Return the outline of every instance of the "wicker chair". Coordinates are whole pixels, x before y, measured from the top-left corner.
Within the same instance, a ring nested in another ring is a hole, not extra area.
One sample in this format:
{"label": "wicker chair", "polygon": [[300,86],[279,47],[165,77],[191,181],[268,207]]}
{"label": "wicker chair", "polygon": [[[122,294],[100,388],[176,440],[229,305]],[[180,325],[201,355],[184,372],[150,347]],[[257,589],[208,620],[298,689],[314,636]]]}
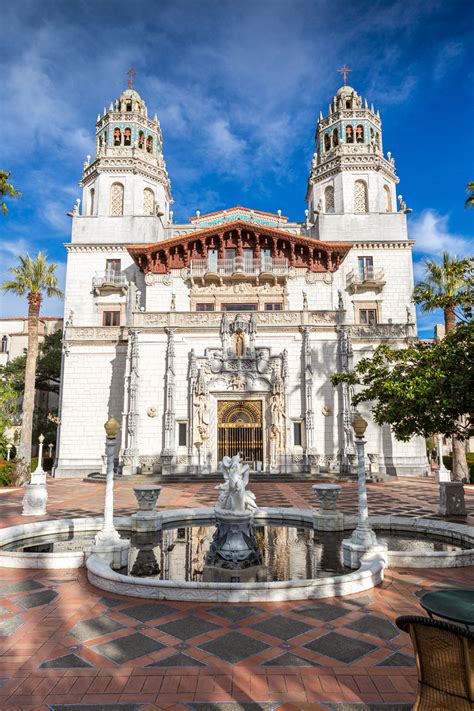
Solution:
{"label": "wicker chair", "polygon": [[421,616],[402,616],[397,618],[396,623],[400,629],[410,634],[415,653],[418,679],[417,697],[412,711],[474,711],[474,633],[455,625]]}

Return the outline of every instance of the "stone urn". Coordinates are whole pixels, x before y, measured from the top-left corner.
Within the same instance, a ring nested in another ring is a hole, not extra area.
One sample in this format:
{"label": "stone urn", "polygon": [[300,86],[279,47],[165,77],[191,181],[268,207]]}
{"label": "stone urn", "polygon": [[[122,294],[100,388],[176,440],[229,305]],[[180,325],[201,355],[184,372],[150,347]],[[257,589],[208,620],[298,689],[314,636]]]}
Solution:
{"label": "stone urn", "polygon": [[312,487],[317,496],[319,508],[318,512],[314,515],[314,526],[316,530],[325,531],[330,531],[343,530],[344,526],[344,518],[343,513],[337,510],[337,500],[341,489],[341,485],[331,484],[317,484]]}
{"label": "stone urn", "polygon": [[161,486],[155,485],[134,486],[133,488],[139,507],[139,511],[131,515],[132,531],[141,532],[155,531],[161,529],[161,523],[159,519],[159,514],[156,510],[156,503],[161,491]]}

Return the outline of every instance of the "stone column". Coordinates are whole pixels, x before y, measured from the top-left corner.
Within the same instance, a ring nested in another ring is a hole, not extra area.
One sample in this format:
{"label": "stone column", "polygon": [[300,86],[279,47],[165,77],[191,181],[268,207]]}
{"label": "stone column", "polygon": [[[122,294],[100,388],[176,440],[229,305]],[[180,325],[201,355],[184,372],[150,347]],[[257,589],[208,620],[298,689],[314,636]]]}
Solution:
{"label": "stone column", "polygon": [[[351,423],[352,415],[351,391],[350,386],[346,383],[339,384],[339,401],[340,405],[339,416],[339,428],[340,444],[339,451],[340,473],[347,474],[351,472],[351,466],[350,455],[355,454]],[[338,364],[340,373],[350,373],[353,369],[353,357],[352,346],[349,333],[347,327],[343,326],[338,329]]]}
{"label": "stone column", "polygon": [[175,448],[175,407],[174,403],[175,389],[175,355],[174,330],[170,329],[166,329],[168,339],[166,357],[165,392],[164,430],[164,448],[161,453],[162,475],[168,475],[172,473],[176,453]]}
{"label": "stone column", "polygon": [[106,486],[104,504],[104,511],[103,524],[102,528],[95,537],[95,542],[92,548],[92,553],[96,554],[108,561],[114,568],[121,568],[127,565],[129,541],[122,539],[115,528],[113,518],[114,458],[116,440],[120,425],[112,416],[105,425],[106,433],[106,445],[107,465]]}
{"label": "stone column", "polygon": [[301,329],[302,335],[302,380],[304,391],[305,429],[305,435],[306,453],[311,474],[319,474],[319,467],[317,464],[316,451],[314,439],[314,421],[313,398],[313,374],[311,358],[310,329],[306,327]]}
{"label": "stone column", "polygon": [[365,443],[364,434],[368,423],[358,414],[354,418],[353,424],[356,435],[356,444],[358,459],[358,523],[350,538],[343,541],[343,552],[344,564],[352,568],[359,568],[362,556],[370,551],[371,552],[386,553],[386,547],[378,543],[376,536],[369,522],[368,503],[366,485],[365,460]]}
{"label": "stone column", "polygon": [[134,474],[137,472],[139,464],[139,451],[137,445],[137,426],[138,422],[137,401],[139,378],[139,357],[138,338],[139,330],[135,329],[129,329],[129,338],[126,371],[125,403],[123,419],[123,425],[126,435],[126,446],[122,453],[123,468],[122,472],[124,476]]}

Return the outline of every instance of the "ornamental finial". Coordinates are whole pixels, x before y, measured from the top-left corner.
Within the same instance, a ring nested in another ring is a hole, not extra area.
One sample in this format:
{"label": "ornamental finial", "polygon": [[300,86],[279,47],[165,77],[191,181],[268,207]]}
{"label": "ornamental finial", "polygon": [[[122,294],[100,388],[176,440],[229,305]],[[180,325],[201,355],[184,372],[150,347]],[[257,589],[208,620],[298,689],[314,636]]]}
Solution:
{"label": "ornamental finial", "polygon": [[129,88],[133,89],[133,81],[137,74],[136,70],[134,68],[130,68],[127,73],[128,79],[128,84]]}

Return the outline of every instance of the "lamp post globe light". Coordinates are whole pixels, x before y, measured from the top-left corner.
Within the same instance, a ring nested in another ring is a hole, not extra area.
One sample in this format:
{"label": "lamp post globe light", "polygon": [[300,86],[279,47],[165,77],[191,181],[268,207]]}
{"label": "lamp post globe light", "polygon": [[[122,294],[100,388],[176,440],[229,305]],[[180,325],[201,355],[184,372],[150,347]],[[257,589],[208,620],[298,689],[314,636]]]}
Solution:
{"label": "lamp post globe light", "polygon": [[92,548],[92,553],[98,555],[108,561],[113,568],[121,568],[127,565],[129,544],[130,545],[129,541],[121,538],[114,525],[113,518],[113,498],[114,476],[114,455],[117,435],[120,429],[120,425],[115,418],[110,417],[104,426],[106,434],[106,456],[107,460],[106,481],[106,485],[104,505],[104,516],[102,528],[96,536],[94,544]]}
{"label": "lamp post globe light", "polygon": [[360,567],[361,557],[369,552],[383,554],[387,552],[386,544],[380,544],[369,522],[368,505],[366,483],[365,460],[365,442],[364,435],[368,425],[367,421],[357,412],[352,423],[355,435],[355,443],[358,460],[358,523],[350,538],[342,541],[344,565],[353,568]]}

